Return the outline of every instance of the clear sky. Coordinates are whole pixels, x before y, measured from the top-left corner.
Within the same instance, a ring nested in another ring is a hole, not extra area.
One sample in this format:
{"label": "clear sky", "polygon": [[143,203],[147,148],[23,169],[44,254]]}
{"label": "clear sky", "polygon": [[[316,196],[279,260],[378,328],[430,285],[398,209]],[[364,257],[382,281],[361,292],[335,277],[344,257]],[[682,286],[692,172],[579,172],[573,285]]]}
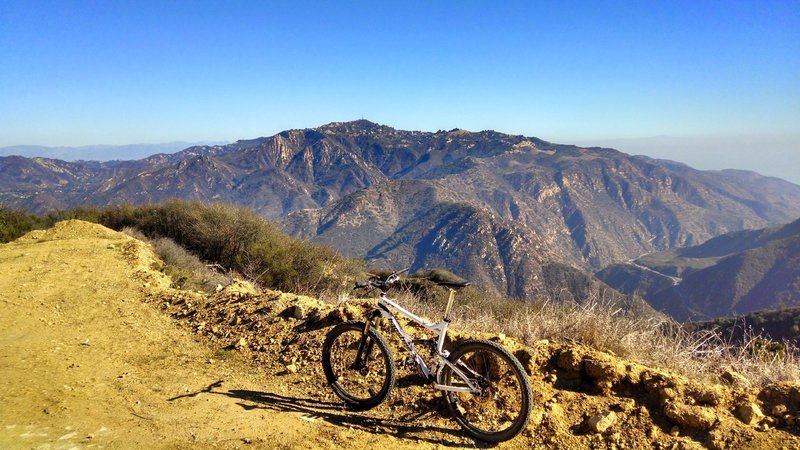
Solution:
{"label": "clear sky", "polygon": [[[492,129],[564,143],[621,143],[618,148],[634,153],[648,153],[623,144],[666,136],[684,163],[714,145],[743,160],[745,166],[773,175],[764,155],[781,154],[794,159],[776,162],[775,169],[800,168],[800,1],[519,1],[397,1],[287,2],[193,1],[0,1],[0,146],[26,144],[57,145],[118,144],[242,139],[362,117],[401,129]],[[739,160],[731,157],[719,162],[719,169]],[[670,157],[670,146],[654,156]]]}

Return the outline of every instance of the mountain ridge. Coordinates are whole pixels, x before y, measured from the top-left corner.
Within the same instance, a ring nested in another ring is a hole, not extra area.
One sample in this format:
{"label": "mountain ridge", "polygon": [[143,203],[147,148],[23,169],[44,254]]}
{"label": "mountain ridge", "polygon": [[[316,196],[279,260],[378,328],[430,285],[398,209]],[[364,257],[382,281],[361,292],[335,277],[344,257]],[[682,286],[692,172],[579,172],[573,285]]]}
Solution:
{"label": "mountain ridge", "polygon": [[[192,200],[228,202],[248,207],[265,217],[280,220],[286,230],[308,239],[323,241],[351,256],[368,257],[373,261],[406,260],[415,253],[418,267],[435,260],[447,265],[471,267],[463,276],[493,281],[498,291],[522,297],[537,290],[521,287],[509,293],[508,280],[521,278],[533,280],[539,271],[516,273],[513,246],[498,244],[498,237],[517,236],[509,241],[528,248],[529,259],[537,266],[546,259],[592,271],[645,253],[696,244],[728,231],[774,225],[800,216],[800,186],[750,174],[697,171],[683,164],[627,155],[616,150],[556,144],[532,137],[489,131],[471,132],[458,129],[437,132],[405,131],[363,120],[350,122],[333,122],[316,128],[287,130],[268,137],[237,141],[229,145],[191,147],[171,155],[155,155],[141,160],[110,163],[69,163],[57,160],[0,158],[0,204],[40,212],[87,204],[152,203],[176,197]],[[355,201],[361,198],[398,205],[424,187],[433,193],[426,201],[405,205],[403,212],[409,219],[424,218],[430,230],[458,236],[479,250],[459,261],[442,253],[443,247],[420,245],[426,234],[417,226],[405,227],[406,237],[393,236],[401,246],[376,248],[376,238],[387,239],[412,222],[383,217]],[[324,228],[313,222],[333,211],[351,221],[329,220]],[[468,234],[468,230],[493,230],[482,234]],[[464,218],[459,226],[451,220],[452,216]],[[363,239],[373,240],[367,249]],[[487,257],[481,264],[473,259]]]}

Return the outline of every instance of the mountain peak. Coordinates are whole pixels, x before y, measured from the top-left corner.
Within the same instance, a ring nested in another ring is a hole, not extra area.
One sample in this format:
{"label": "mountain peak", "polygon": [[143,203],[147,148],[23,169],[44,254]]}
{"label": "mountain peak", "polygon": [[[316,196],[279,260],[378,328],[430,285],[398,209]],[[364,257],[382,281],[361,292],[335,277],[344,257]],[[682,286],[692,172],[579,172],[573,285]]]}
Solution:
{"label": "mountain peak", "polygon": [[333,122],[320,126],[317,130],[330,130],[342,132],[351,132],[364,131],[381,128],[389,128],[366,119],[357,120],[342,122]]}

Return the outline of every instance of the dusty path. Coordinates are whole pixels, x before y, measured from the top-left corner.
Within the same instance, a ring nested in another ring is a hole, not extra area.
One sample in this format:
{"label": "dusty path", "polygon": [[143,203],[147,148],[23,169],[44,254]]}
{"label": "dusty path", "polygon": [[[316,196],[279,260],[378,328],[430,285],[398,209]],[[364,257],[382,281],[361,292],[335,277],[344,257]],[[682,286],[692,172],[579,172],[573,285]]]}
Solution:
{"label": "dusty path", "polygon": [[63,229],[56,233],[0,246],[0,412],[0,448],[314,448],[400,446],[404,443],[385,436],[352,430],[320,419],[317,411],[324,411],[326,404],[310,404],[286,394],[287,388],[279,383],[264,386],[257,372],[232,358],[212,351],[195,341],[187,332],[176,327],[169,317],[142,301],[141,283],[122,253],[129,237],[106,230]]}

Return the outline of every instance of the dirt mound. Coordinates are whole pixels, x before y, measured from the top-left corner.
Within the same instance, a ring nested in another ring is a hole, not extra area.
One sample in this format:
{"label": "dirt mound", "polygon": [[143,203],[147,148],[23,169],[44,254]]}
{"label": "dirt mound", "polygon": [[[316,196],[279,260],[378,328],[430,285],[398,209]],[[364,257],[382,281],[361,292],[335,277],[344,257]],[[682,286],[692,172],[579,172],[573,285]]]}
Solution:
{"label": "dirt mound", "polygon": [[123,233],[117,232],[102,226],[95,224],[79,220],[66,220],[55,224],[52,228],[45,230],[35,230],[28,233],[21,237],[15,242],[22,243],[34,241],[43,242],[54,240],[81,239],[99,239],[124,240],[130,238]]}
{"label": "dirt mound", "polygon": [[[5,358],[0,377],[6,380],[0,400],[5,405],[0,415],[6,427],[0,441],[15,447],[58,441],[52,430],[86,413],[65,403],[87,398],[81,405],[120,410],[129,422],[108,412],[107,423],[113,424],[117,441],[100,441],[102,432],[91,430],[93,442],[115,446],[154,443],[159,436],[174,445],[235,447],[253,443],[268,447],[396,447],[475,446],[449,417],[442,395],[420,382],[398,340],[385,330],[399,370],[397,387],[383,404],[373,410],[356,413],[346,411],[325,383],[320,362],[320,346],[329,328],[342,320],[359,319],[375,304],[373,300],[355,300],[333,305],[308,297],[262,290],[240,281],[209,295],[170,289],[170,280],[159,271],[163,266],[147,245],[98,226],[70,220],[44,232],[35,232],[0,248],[4,288],[0,297],[31,330],[50,322],[56,327],[34,347],[25,335],[5,331],[0,345],[22,355],[37,351],[39,367],[50,367],[49,372],[39,373],[25,361]],[[724,374],[728,384],[706,384],[573,343],[540,341],[528,347],[509,337],[468,333],[469,337],[487,338],[500,342],[518,356],[529,373],[534,390],[533,417],[527,429],[514,440],[501,444],[501,448],[636,448],[651,449],[692,448],[744,448],[761,449],[800,448],[800,386],[772,385],[759,390],[736,385],[737,374]],[[96,374],[103,374],[104,364],[112,364],[111,376],[67,381],[69,359],[47,347],[64,335],[73,336],[69,354],[95,348],[98,342],[131,343],[113,352],[104,344],[106,362],[84,360],[81,364]],[[212,437],[184,429],[199,422],[217,431]],[[80,386],[74,398],[46,385]],[[225,373],[227,388],[216,384],[215,372]],[[137,391],[126,390],[130,380],[144,380]],[[50,433],[50,438],[21,437],[27,433]],[[16,329],[5,315],[0,330]],[[468,337],[455,327],[451,342]],[[8,426],[23,427],[36,424],[20,434]],[[131,413],[145,418],[130,423]],[[150,337],[135,342],[141,332]],[[52,404],[43,414],[40,404]],[[154,436],[145,440],[138,432]],[[145,399],[138,407],[134,398]]]}

